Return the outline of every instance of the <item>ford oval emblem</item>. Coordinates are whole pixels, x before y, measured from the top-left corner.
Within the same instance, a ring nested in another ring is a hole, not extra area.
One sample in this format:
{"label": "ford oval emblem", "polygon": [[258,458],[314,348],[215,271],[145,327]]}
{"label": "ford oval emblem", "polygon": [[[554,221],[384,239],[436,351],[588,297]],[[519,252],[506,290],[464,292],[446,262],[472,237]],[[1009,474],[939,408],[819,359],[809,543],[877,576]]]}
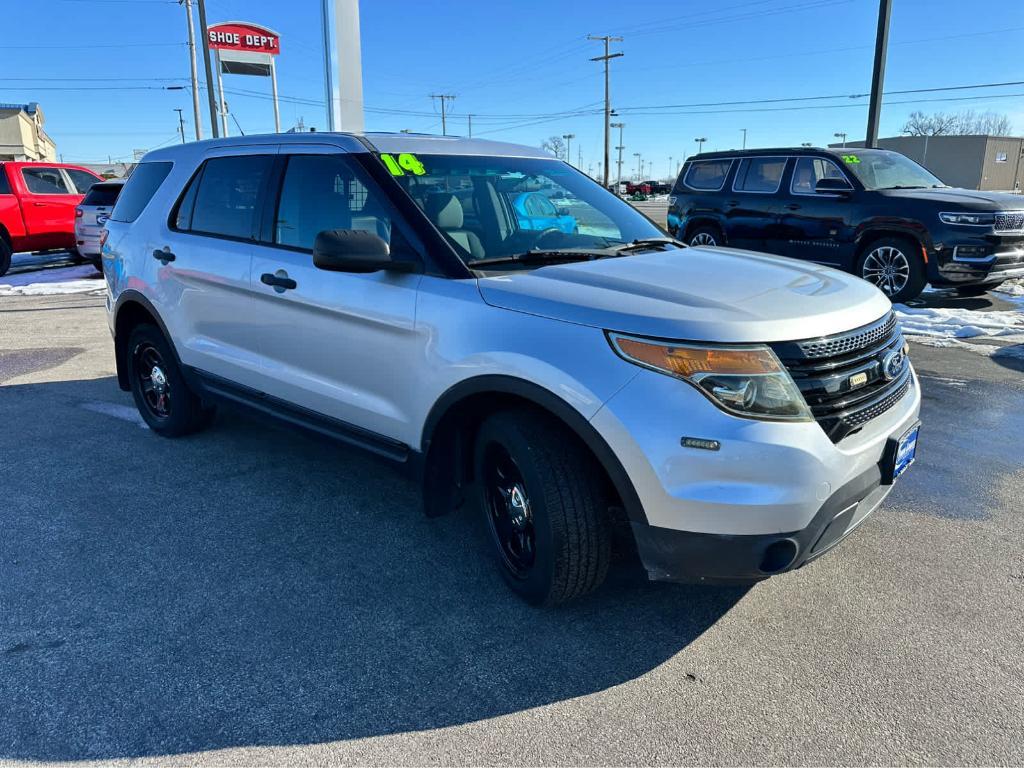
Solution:
{"label": "ford oval emblem", "polygon": [[882,374],[888,382],[898,377],[902,372],[904,368],[906,360],[906,355],[902,347],[886,353],[882,361]]}

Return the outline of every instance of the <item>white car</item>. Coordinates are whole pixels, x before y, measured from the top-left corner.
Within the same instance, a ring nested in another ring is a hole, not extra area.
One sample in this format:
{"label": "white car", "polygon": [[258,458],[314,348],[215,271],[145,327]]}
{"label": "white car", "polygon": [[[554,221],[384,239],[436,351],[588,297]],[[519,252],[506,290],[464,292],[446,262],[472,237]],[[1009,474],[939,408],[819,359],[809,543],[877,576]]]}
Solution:
{"label": "white car", "polygon": [[113,208],[124,182],[123,180],[96,182],[90,188],[80,204],[76,207],[74,223],[76,247],[79,256],[92,262],[97,268],[101,268],[101,233]]}
{"label": "white car", "polygon": [[[313,134],[242,136],[159,149],[146,156],[128,181],[108,224],[103,254],[119,381],[154,432],[173,438],[205,427],[217,402],[235,403],[359,446],[412,468],[422,480],[425,508],[431,516],[470,506],[488,521],[496,562],[510,587],[534,605],[559,603],[597,588],[608,569],[615,522],[627,524],[650,578],[714,582],[754,581],[803,566],[843,540],[876,509],[915,456],[920,390],[888,298],[868,282],[823,266],[734,249],[682,247],[621,199],[570,166],[533,148],[475,140],[396,134]],[[575,227],[524,228],[512,203],[517,195],[540,190],[573,196]]]}

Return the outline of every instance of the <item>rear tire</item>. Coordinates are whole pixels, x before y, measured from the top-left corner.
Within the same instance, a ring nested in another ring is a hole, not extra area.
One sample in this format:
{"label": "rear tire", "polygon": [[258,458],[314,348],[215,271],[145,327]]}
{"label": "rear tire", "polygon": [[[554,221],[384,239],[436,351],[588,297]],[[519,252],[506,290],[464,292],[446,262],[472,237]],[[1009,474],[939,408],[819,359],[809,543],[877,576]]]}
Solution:
{"label": "rear tire", "polygon": [[914,299],[921,293],[927,282],[925,265],[921,253],[921,246],[913,240],[901,237],[884,237],[873,241],[866,245],[856,263],[855,274],[873,284],[885,293],[892,302],[899,303]]}
{"label": "rear tire", "polygon": [[976,297],[981,296],[988,292],[997,288],[1003,283],[1001,282],[997,283],[978,285],[962,286],[955,288],[956,295],[960,297]]}
{"label": "rear tire", "polygon": [[80,252],[77,247],[69,249],[69,253],[74,264],[81,264],[85,262],[86,258]]}
{"label": "rear tire", "polygon": [[715,247],[725,245],[724,236],[717,227],[709,225],[704,225],[698,227],[689,233],[686,241],[688,245],[693,246]]}
{"label": "rear tire", "polygon": [[0,276],[5,275],[11,266],[12,250],[6,240],[0,237]]}
{"label": "rear tire", "polygon": [[607,506],[599,481],[601,471],[580,441],[556,420],[525,408],[496,413],[485,420],[479,431],[473,456],[478,502],[484,514],[499,569],[509,587],[530,604],[541,606],[556,605],[591,592],[605,580],[611,554],[611,540]]}
{"label": "rear tire", "polygon": [[164,437],[178,437],[199,431],[208,425],[215,409],[205,407],[200,398],[189,388],[179,367],[172,349],[159,328],[149,324],[141,324],[134,329],[129,338],[127,365],[132,394],[140,414],[153,431]]}

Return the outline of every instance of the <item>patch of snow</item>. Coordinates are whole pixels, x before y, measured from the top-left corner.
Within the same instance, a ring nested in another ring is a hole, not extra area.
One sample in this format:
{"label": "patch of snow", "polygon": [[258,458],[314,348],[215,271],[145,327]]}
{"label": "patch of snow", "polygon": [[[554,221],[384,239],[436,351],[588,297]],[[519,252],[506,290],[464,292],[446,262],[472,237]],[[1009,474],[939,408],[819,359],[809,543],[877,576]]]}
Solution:
{"label": "patch of snow", "polygon": [[1024,297],[1024,279],[1007,280],[994,291],[998,293],[1008,295],[1014,297]]}
{"label": "patch of snow", "polygon": [[141,416],[136,408],[104,401],[87,401],[80,404],[83,409],[109,416],[125,421],[136,424],[141,427],[148,429],[148,426]]}
{"label": "patch of snow", "polygon": [[85,293],[105,290],[105,283],[91,263],[61,268],[56,268],[18,273],[0,278],[0,296],[25,295],[51,295]]}
{"label": "patch of snow", "polygon": [[71,281],[47,283],[38,283],[16,286],[0,284],[0,297],[7,296],[31,296],[77,294],[82,293],[101,293],[105,288],[105,283],[94,280],[75,280]]}
{"label": "patch of snow", "polygon": [[960,308],[933,308],[896,305],[895,309],[905,335],[920,343],[926,343],[923,339],[958,339],[978,337],[996,337],[1009,341],[1024,341],[1024,313],[1015,310],[983,312]]}

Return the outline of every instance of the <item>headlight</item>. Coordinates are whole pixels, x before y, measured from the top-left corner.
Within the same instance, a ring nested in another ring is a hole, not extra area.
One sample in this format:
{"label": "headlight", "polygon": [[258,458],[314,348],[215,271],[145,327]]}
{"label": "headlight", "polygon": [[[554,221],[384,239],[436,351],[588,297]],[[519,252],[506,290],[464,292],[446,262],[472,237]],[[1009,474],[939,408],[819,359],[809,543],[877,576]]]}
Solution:
{"label": "headlight", "polygon": [[644,339],[608,332],[608,339],[617,353],[630,362],[683,380],[697,388],[722,410],[744,417],[766,420],[808,421],[813,419],[807,404],[790,376],[770,348],[761,345],[739,346],[701,346]]}
{"label": "headlight", "polygon": [[994,225],[995,217],[993,213],[944,212],[939,214],[939,218],[943,223],[955,225],[972,225],[989,226]]}

